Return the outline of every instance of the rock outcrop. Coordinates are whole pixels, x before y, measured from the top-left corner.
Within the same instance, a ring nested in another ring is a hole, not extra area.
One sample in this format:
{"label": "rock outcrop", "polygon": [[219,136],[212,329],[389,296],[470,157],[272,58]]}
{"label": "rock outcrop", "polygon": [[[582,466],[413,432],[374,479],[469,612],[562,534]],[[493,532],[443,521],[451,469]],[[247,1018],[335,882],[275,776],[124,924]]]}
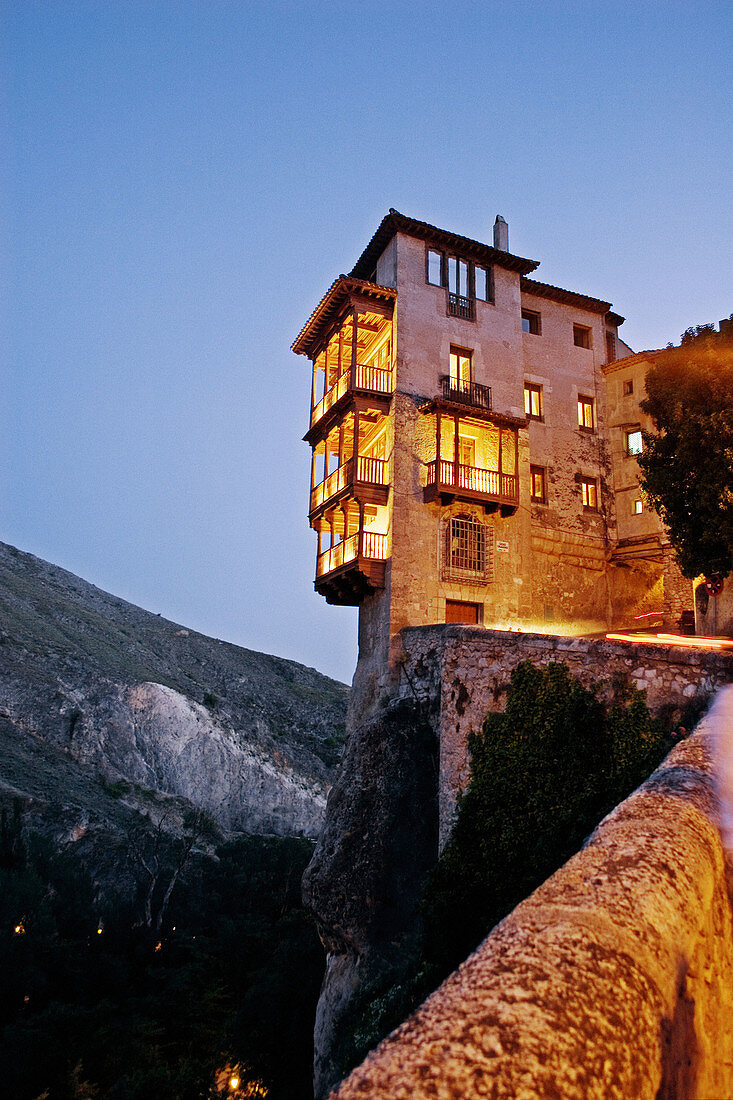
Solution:
{"label": "rock outcrop", "polygon": [[[342,747],[348,688],[293,662],[243,649],[191,631],[106,593],[68,572],[0,543],[0,719],[4,719],[0,760],[12,771],[16,754],[46,743],[108,784],[125,783],[131,789],[184,798],[207,811],[222,830],[317,836],[321,828],[326,797]],[[32,794],[0,768],[0,789],[19,797]],[[47,795],[63,805],[62,788]]]}

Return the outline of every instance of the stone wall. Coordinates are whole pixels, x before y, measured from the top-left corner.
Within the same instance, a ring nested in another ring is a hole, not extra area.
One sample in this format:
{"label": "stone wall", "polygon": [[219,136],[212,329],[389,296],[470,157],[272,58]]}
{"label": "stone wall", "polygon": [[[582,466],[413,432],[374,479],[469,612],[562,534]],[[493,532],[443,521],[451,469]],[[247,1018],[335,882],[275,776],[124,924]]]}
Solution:
{"label": "stone wall", "polygon": [[698,716],[706,700],[719,685],[733,681],[733,656],[727,652],[639,643],[630,644],[599,639],[577,638],[480,629],[475,627],[440,625],[402,630],[393,652],[393,669],[390,696],[391,702],[418,700],[432,713],[440,746],[440,770],[439,791],[441,845],[445,842],[452,826],[458,791],[467,784],[469,767],[467,740],[469,732],[480,728],[488,712],[504,709],[511,670],[527,658],[540,665],[553,661],[564,662],[586,686],[601,681],[608,700],[629,683],[645,691],[650,710],[675,724]]}
{"label": "stone wall", "polygon": [[733,928],[711,755],[712,719],[704,720],[694,735],[677,747],[648,781],[604,820],[584,848],[502,922],[467,961],[338,1088],[332,1100],[392,1098],[414,1100],[491,1097],[497,1100],[673,1100],[733,1097]]}

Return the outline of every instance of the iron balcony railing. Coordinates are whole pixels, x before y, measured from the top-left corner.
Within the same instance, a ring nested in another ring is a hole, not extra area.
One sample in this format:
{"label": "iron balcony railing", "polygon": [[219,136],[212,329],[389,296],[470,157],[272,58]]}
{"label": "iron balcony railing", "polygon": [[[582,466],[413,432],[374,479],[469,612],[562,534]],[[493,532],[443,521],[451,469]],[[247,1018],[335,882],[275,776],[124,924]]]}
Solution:
{"label": "iron balcony railing", "polygon": [[391,368],[386,369],[358,363],[353,370],[349,368],[342,373],[331,388],[312,409],[311,416],[311,428],[340,400],[348,390],[355,390],[378,394],[390,395],[393,391],[393,373]]}
{"label": "iron balcony railing", "polygon": [[441,375],[440,380],[442,395],[446,400],[490,411],[492,407],[491,388],[471,381]]}
{"label": "iron balcony railing", "polygon": [[371,486],[388,486],[388,470],[386,460],[358,455],[357,468],[357,478],[353,479],[354,462],[353,457],[349,459],[331,473],[311,490],[310,507],[311,512],[335,496],[348,486],[353,486],[354,482]]}
{"label": "iron balcony railing", "polygon": [[321,577],[361,558],[375,560],[387,560],[387,535],[361,530],[318,555],[316,569],[316,576]]}
{"label": "iron balcony railing", "polygon": [[463,490],[497,500],[518,501],[518,480],[515,475],[459,464],[451,460],[440,460],[439,480],[436,484],[436,461],[428,462],[428,484],[454,491]]}
{"label": "iron balcony railing", "polygon": [[450,315],[469,320],[473,320],[474,316],[474,299],[453,292],[449,292],[448,297],[448,307]]}

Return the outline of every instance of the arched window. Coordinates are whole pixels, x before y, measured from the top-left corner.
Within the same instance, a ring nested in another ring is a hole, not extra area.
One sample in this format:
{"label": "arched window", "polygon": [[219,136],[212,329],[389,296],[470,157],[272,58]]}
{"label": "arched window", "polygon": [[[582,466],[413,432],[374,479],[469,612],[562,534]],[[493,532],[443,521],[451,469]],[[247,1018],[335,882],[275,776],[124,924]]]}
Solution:
{"label": "arched window", "polygon": [[457,515],[448,518],[445,525],[443,545],[442,578],[448,580],[456,580],[464,583],[483,584],[490,582],[493,578],[494,528],[478,521],[469,515]]}

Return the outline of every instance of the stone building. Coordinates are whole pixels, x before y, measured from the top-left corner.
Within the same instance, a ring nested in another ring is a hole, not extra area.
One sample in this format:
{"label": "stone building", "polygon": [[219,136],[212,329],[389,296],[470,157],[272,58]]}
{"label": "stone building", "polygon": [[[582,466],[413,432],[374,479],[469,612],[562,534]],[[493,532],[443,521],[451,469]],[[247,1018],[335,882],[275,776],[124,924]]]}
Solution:
{"label": "stone building", "polygon": [[315,587],[331,603],[359,605],[360,678],[372,691],[398,657],[396,637],[403,628],[446,622],[473,623],[499,629],[566,635],[592,634],[645,621],[636,617],[665,611],[665,576],[667,625],[693,606],[689,582],[680,582],[655,513],[644,509],[634,457],[645,423],[639,409],[646,359],[631,353],[617,333],[623,320],[607,302],[530,279],[538,263],[509,252],[507,222],[497,216],[491,246],[389,211],[350,273],[335,280],[294,342],[293,351],[311,358],[313,379],[310,425],[306,437],[312,448],[309,522],[318,535]]}

